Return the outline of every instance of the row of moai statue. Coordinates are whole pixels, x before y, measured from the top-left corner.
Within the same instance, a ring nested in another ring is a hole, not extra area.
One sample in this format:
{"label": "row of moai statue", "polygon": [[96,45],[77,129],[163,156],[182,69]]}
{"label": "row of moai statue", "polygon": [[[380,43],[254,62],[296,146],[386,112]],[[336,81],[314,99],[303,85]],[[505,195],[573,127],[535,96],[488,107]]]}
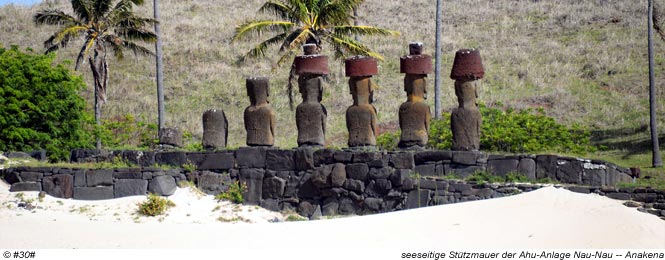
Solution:
{"label": "row of moai statue", "polygon": [[[302,103],[296,107],[297,142],[299,146],[325,146],[327,109],[321,104],[324,84],[324,76],[329,73],[327,56],[319,54],[317,46],[313,44],[304,44],[304,55],[295,57],[295,71],[298,76],[299,91],[302,96]],[[402,148],[423,147],[427,145],[431,116],[430,108],[425,102],[427,95],[426,76],[432,72],[432,56],[423,53],[423,43],[410,43],[409,54],[400,58],[400,72],[405,74],[404,83],[404,90],[407,94],[407,100],[399,106],[399,122],[401,134],[398,146]],[[477,102],[478,92],[478,81],[485,74],[478,49],[463,49],[456,53],[451,75],[455,82],[455,93],[460,105],[451,112],[451,127],[453,135],[453,150],[479,150],[481,118]],[[378,133],[377,109],[372,105],[374,92],[372,78],[379,73],[376,59],[364,56],[355,56],[345,60],[345,70],[353,103],[346,111],[346,123],[348,131],[348,147],[375,147]],[[268,101],[269,93],[269,79],[264,77],[246,79],[247,94],[251,104],[244,110],[244,124],[247,134],[246,145],[251,146],[273,146],[275,138],[276,116]],[[223,111],[212,109],[203,113],[203,148],[208,149],[220,149],[226,147],[228,136],[228,122]]]}

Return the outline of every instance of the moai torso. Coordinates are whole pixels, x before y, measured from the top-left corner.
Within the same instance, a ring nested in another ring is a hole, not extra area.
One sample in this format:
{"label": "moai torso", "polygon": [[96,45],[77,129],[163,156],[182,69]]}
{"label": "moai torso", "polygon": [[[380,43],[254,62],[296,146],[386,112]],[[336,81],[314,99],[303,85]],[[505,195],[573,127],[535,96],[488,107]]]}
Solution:
{"label": "moai torso", "polygon": [[250,106],[247,107],[244,112],[244,123],[247,134],[246,142],[248,146],[273,146],[274,144],[275,127],[276,119],[275,113],[268,101],[269,91],[269,83],[267,78],[248,78],[246,81],[247,93],[250,99]]}
{"label": "moai torso", "polygon": [[354,77],[349,80],[350,91],[355,103],[346,110],[346,122],[349,133],[348,143],[349,147],[366,146],[372,146],[376,145],[377,125],[377,115],[375,107],[371,103],[372,89],[370,77]]}
{"label": "moai torso", "polygon": [[409,48],[410,55],[400,58],[400,69],[402,73],[406,73],[404,80],[404,89],[407,94],[407,101],[400,105],[399,112],[399,120],[401,132],[400,142],[398,146],[404,148],[414,146],[424,147],[427,143],[431,116],[430,107],[423,102],[426,98],[427,88],[426,80],[427,74],[432,72],[431,56],[422,54],[422,43],[410,43]]}
{"label": "moai torso", "polygon": [[474,151],[480,149],[480,133],[482,121],[482,117],[478,107],[478,80],[484,76],[484,70],[478,50],[463,50],[457,51],[451,74],[451,78],[455,80],[455,93],[458,98],[459,106],[452,111],[451,116],[451,128],[453,136],[452,149],[457,150]]}
{"label": "moai torso", "polygon": [[204,149],[211,150],[225,148],[227,143],[228,131],[228,122],[224,112],[220,109],[212,109],[205,111],[202,117],[203,125],[203,134],[202,145]]}
{"label": "moai torso", "polygon": [[424,103],[426,92],[426,86],[425,75],[417,75],[407,74],[405,78],[405,90],[407,93],[407,101],[401,104],[399,110],[399,121],[401,130],[400,147],[421,146],[427,145],[429,128],[431,117],[430,107]]}
{"label": "moai torso", "polygon": [[325,124],[327,116],[327,112],[325,108],[320,102],[322,97],[323,85],[323,80],[321,76],[300,76],[298,82],[301,95],[302,93],[303,102],[296,107],[296,120],[298,132],[298,139],[297,141],[299,146],[308,145],[322,146],[325,145]]}

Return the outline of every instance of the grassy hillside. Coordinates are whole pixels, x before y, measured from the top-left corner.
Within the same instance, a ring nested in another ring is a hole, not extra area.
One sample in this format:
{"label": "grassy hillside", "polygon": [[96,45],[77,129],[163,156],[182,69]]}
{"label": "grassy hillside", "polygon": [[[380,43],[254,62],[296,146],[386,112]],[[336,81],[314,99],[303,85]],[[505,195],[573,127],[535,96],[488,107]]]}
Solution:
{"label": "grassy hillside", "polygon": [[[517,108],[542,107],[549,115],[566,124],[579,123],[595,131],[596,141],[624,154],[646,142],[648,135],[648,93],[646,29],[646,0],[556,0],[544,1],[484,0],[446,0],[443,4],[443,106],[446,111],[457,105],[452,82],[448,77],[455,51],[461,48],[480,48],[486,70],[480,93],[480,101],[490,106],[507,106]],[[258,60],[242,66],[233,65],[237,56],[247,51],[253,42],[229,43],[233,29],[242,22],[255,17],[262,0],[233,1],[227,0],[161,0],[164,49],[167,125],[176,125],[193,134],[195,142],[202,134],[201,113],[210,108],[222,108],[230,121],[229,146],[244,146],[245,134],[241,113],[249,103],[244,86],[244,77],[263,75],[271,77],[271,103],[277,112],[278,128],[276,142],[279,147],[292,147],[296,145],[295,113],[289,109],[285,89],[288,67],[273,68],[270,60]],[[407,44],[412,41],[424,41],[427,54],[434,52],[434,33],[435,1],[410,0],[398,1],[367,0],[359,11],[361,24],[369,24],[400,31],[403,36],[383,38],[362,38],[363,42],[386,57],[380,64],[380,74],[374,78],[381,87],[375,95],[380,124],[387,128],[394,128],[399,104],[405,100],[402,84],[403,75],[399,73],[399,57],[407,53]],[[154,59],[129,57],[124,60],[110,62],[109,102],[103,108],[104,118],[112,118],[130,114],[156,123],[156,92],[154,84]],[[6,6],[0,9],[0,45],[16,45],[42,51],[42,43],[56,28],[35,26],[30,18],[38,9],[50,6],[61,8],[70,12],[68,0],[50,0],[33,7]],[[345,146],[346,138],[344,111],[352,102],[343,72],[343,63],[330,63],[332,74],[322,101],[330,113],[328,124],[330,146]],[[665,132],[665,42],[657,39],[656,53],[660,131]],[[58,59],[74,60],[77,47],[58,52]],[[138,10],[145,16],[152,16],[152,0]],[[433,76],[431,76],[429,104],[433,104]],[[92,88],[83,94],[91,105]],[[81,70],[83,74],[91,87],[89,70]],[[657,0],[664,7],[665,1]]]}

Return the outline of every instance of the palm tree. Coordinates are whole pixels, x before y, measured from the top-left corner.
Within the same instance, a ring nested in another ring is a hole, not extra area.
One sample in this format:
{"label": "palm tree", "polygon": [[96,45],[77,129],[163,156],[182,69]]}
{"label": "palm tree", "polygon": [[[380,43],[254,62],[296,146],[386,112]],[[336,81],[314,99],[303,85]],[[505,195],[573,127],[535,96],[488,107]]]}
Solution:
{"label": "palm tree", "polygon": [[660,15],[656,6],[654,10],[654,0],[648,0],[648,48],[649,70],[649,89],[650,111],[650,127],[652,146],[652,167],[662,167],[663,163],[660,155],[658,135],[657,127],[656,110],[657,105],[656,100],[654,70],[653,29],[655,29],[665,41],[664,33],[660,26]]}
{"label": "palm tree", "polygon": [[[156,35],[144,28],[148,25],[155,24],[157,20],[141,17],[133,13],[133,6],[143,4],[143,0],[121,0],[113,5],[114,0],[70,0],[74,15],[70,15],[58,9],[44,9],[37,12],[33,18],[34,22],[39,25],[56,25],[60,28],[43,43],[47,53],[66,47],[74,40],[82,39],[84,40],[76,60],[75,70],[77,70],[87,57],[93,77],[95,98],[95,118],[97,126],[100,126],[101,111],[100,106],[106,102],[106,91],[109,80],[108,53],[112,52],[117,59],[123,59],[125,50],[130,50],[136,55],[153,55],[152,51],[139,45],[134,41],[151,42],[156,41]],[[97,135],[97,148],[101,149],[101,141]]]}
{"label": "palm tree", "polygon": [[[274,46],[279,46],[278,51],[280,57],[277,62],[278,66],[294,59],[303,44],[308,43],[316,44],[321,49],[326,41],[332,48],[335,59],[342,59],[350,55],[360,55],[371,56],[381,60],[382,56],[356,40],[353,36],[377,36],[399,35],[398,32],[375,27],[354,24],[353,10],[361,4],[364,0],[268,0],[260,7],[259,12],[273,14],[278,20],[254,20],[245,22],[236,28],[231,41],[237,41],[252,36],[260,36],[266,31],[274,33],[271,37],[263,41],[240,57],[239,62],[243,62],[249,58],[256,58],[265,57],[268,49]],[[288,82],[289,98],[292,87],[292,81],[294,77],[293,64]]]}

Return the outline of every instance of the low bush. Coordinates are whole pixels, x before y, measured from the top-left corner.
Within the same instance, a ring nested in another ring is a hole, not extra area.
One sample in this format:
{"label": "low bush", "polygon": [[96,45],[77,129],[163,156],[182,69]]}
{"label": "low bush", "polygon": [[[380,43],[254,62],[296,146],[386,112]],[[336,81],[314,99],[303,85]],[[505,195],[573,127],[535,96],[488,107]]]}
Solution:
{"label": "low bush", "polygon": [[238,180],[230,185],[228,190],[217,195],[214,197],[218,200],[227,200],[233,202],[231,203],[242,204],[244,201],[243,196],[242,194],[246,191],[247,187],[245,184],[241,184]]}
{"label": "low bush", "polygon": [[167,199],[154,194],[149,194],[147,201],[139,204],[139,213],[146,216],[156,216],[160,215],[165,214],[168,209],[175,206],[173,202]]}

